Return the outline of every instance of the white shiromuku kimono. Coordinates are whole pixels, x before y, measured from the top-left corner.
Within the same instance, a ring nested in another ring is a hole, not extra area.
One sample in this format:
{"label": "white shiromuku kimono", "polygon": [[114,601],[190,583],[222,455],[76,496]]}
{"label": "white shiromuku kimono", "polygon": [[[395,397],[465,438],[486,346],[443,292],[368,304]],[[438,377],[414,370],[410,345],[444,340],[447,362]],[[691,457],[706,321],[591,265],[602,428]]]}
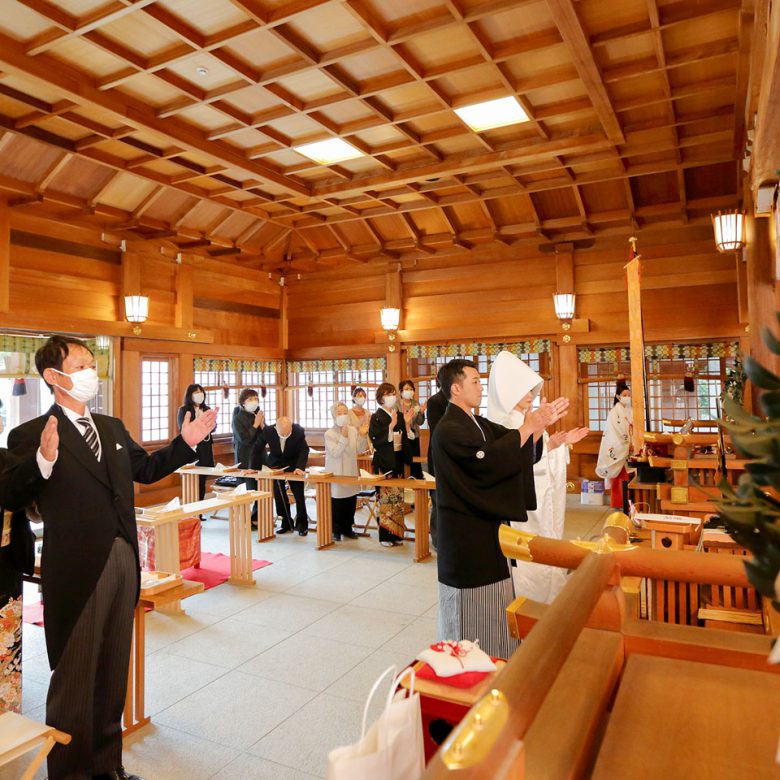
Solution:
{"label": "white shiromuku kimono", "polygon": [[610,485],[610,481],[618,476],[626,464],[629,456],[631,436],[632,416],[631,407],[625,407],[620,403],[616,403],[609,412],[600,446],[596,469],[597,475],[605,480],[607,489]]}
{"label": "white shiromuku kimono", "polygon": [[[527,512],[527,522],[513,522],[512,526],[525,531],[552,538],[562,538],[564,529],[566,498],[566,470],[569,460],[568,447],[562,446],[551,451],[548,447],[549,436],[545,432],[542,457],[534,466],[534,480],[537,508]],[[543,379],[512,353],[502,352],[497,357],[491,369],[488,390],[487,418],[509,428],[519,428],[525,416],[513,407],[530,391],[535,398],[542,389]],[[565,584],[567,575],[564,569],[530,562],[517,561],[511,569],[516,593],[541,603],[551,603]]]}

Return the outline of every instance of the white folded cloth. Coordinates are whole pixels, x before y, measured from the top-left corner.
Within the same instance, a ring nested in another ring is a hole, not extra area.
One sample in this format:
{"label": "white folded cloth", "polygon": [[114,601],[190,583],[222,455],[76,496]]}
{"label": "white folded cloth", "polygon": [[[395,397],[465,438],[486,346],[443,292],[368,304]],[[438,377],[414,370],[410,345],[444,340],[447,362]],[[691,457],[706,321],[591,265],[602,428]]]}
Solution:
{"label": "white folded cloth", "polygon": [[423,471],[423,477],[425,481],[430,481],[435,482],[435,477],[431,474],[426,471]]}
{"label": "white folded cloth", "polygon": [[247,492],[247,488],[246,483],[242,483],[231,491],[229,495],[234,495],[236,496],[241,495]]}
{"label": "white folded cloth", "polygon": [[215,464],[214,469],[215,471],[219,472],[223,472],[225,469],[225,465],[219,462]]}
{"label": "white folded cloth", "polygon": [[164,506],[163,511],[171,511],[179,508],[181,506],[179,497],[175,497]]}
{"label": "white folded cloth", "polygon": [[448,640],[433,644],[417,655],[417,659],[428,664],[437,676],[445,678],[468,672],[488,672],[495,671],[497,667],[491,659],[478,645],[478,640],[473,642],[467,640],[455,641]]}

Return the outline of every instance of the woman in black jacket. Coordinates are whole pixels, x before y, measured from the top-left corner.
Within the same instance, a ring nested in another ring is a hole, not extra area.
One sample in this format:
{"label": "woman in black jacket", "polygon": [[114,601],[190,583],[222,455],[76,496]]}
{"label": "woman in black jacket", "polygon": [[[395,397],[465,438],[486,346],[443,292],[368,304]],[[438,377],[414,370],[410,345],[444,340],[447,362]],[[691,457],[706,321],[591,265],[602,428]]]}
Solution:
{"label": "woman in black jacket", "polygon": [[[387,473],[392,477],[403,477],[403,465],[402,442],[404,426],[403,418],[396,409],[397,394],[396,389],[391,383],[383,383],[377,388],[376,397],[378,407],[370,419],[368,434],[374,448],[373,467],[376,474]],[[390,487],[377,487],[378,499],[379,538],[382,545],[387,547],[402,544],[405,527],[404,520],[404,498],[403,489]]]}
{"label": "woman in black jacket", "polygon": [[[243,388],[239,394],[238,403],[233,412],[232,423],[233,443],[236,462],[240,468],[259,468],[262,464],[262,454],[259,455],[259,461],[254,460],[258,455],[253,453],[256,443],[263,447],[262,436],[262,431],[264,424],[264,413],[259,408],[259,398],[256,390],[249,388]],[[257,490],[257,480],[246,477],[242,479],[249,490]],[[252,503],[251,518],[252,527],[256,527],[257,519],[257,503]]]}
{"label": "woman in black jacket", "polygon": [[[206,395],[202,386],[198,384],[191,384],[187,388],[182,406],[178,409],[177,418],[177,424],[180,432],[186,413],[190,412],[190,419],[194,420],[210,408],[205,402]],[[196,451],[198,466],[211,467],[215,465],[213,453],[213,445],[212,434],[210,434],[196,446]],[[205,488],[207,479],[206,475],[199,475],[199,500],[203,500],[205,493]]]}

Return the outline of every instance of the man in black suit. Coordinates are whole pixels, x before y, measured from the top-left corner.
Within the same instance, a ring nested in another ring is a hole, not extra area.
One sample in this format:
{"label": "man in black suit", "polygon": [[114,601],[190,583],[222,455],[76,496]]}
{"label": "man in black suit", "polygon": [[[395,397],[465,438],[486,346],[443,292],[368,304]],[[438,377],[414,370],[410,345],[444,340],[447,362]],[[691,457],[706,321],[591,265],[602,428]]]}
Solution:
{"label": "man in black suit", "polygon": [[[216,410],[207,411],[194,421],[186,414],[180,433],[168,446],[149,455],[135,442],[119,419],[91,413],[86,404],[97,394],[98,382],[93,353],[80,340],[53,336],[35,353],[36,368],[54,394],[55,402],[47,414],[15,428],[9,436],[9,450],[22,458],[36,457],[40,473],[27,490],[26,500],[35,502],[44,522],[44,542],[41,565],[45,632],[52,675],[47,698],[47,723],[72,735],[69,746],[55,746],[48,759],[49,780],[134,779],[122,767],[121,718],[125,699],[134,610],[139,594],[140,579],[133,482],[153,483],[194,459],[194,448],[215,426]],[[58,434],[58,441],[40,439],[51,425]]]}
{"label": "man in black suit", "polygon": [[[274,426],[266,425],[262,431],[262,447],[267,445],[266,464],[273,469],[284,469],[295,474],[303,475],[307,464],[309,449],[305,436],[305,430],[298,423],[293,423],[289,417],[279,417]],[[287,491],[288,483],[294,497],[296,510],[295,528],[300,536],[306,536],[308,532],[308,517],[305,502],[303,481],[288,481],[279,480],[274,482],[274,496],[277,515],[282,519],[281,528],[276,532],[282,534],[294,530]],[[256,452],[253,461],[261,462]]]}
{"label": "man in black suit", "polygon": [[[429,431],[429,441],[427,459],[428,472],[435,477],[435,468],[433,451],[431,445],[435,428],[447,409],[448,401],[441,388],[441,376],[445,366],[441,366],[438,372],[436,382],[438,391],[429,398],[426,408],[426,412]],[[436,489],[429,492],[431,503],[431,508],[429,525],[432,545],[435,550],[438,540],[437,533],[437,498]]]}

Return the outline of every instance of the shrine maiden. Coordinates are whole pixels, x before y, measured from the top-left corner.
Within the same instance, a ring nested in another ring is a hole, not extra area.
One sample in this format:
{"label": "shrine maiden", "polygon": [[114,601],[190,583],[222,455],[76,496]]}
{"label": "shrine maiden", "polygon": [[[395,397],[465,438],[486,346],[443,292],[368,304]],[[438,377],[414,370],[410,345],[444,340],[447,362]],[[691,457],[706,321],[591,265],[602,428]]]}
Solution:
{"label": "shrine maiden", "polygon": [[[563,537],[566,500],[566,470],[569,460],[569,445],[581,440],[588,432],[588,428],[580,428],[565,432],[558,432],[550,435],[545,431],[542,438],[542,455],[533,467],[536,510],[527,509],[527,522],[512,521],[512,525],[528,532],[559,539]],[[487,419],[511,429],[518,429],[523,425],[526,415],[541,392],[543,379],[525,363],[511,353],[503,351],[495,359],[489,376]],[[528,562],[518,561],[511,569],[516,593],[542,603],[551,603],[566,583],[565,569]]]}
{"label": "shrine maiden", "polygon": [[632,419],[630,392],[625,380],[618,380],[612,408],[609,412],[600,446],[596,470],[597,475],[605,479],[605,486],[611,489],[611,507],[624,509],[624,491],[623,484],[629,480],[626,465],[631,451]]}

